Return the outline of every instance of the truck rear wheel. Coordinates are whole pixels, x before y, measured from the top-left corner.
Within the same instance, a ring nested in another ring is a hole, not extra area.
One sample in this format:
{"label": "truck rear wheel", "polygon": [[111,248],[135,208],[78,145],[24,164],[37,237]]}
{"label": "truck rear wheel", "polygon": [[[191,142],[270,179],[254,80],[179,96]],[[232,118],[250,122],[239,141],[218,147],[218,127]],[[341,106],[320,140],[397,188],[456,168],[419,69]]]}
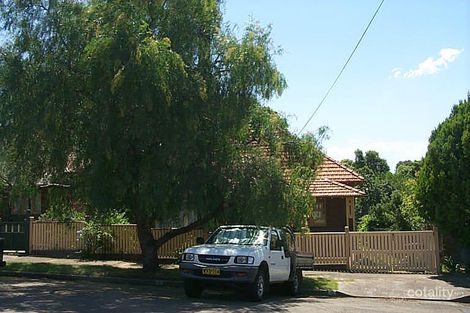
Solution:
{"label": "truck rear wheel", "polygon": [[300,270],[296,270],[295,272],[294,270],[293,277],[287,283],[287,290],[288,294],[292,296],[296,296],[300,294],[302,281],[303,277],[302,276],[302,271]]}
{"label": "truck rear wheel", "polygon": [[191,298],[199,298],[201,295],[204,289],[204,287],[202,283],[196,280],[189,279],[185,279],[184,282],[184,289],[186,296],[190,297]]}
{"label": "truck rear wheel", "polygon": [[254,301],[262,301],[263,299],[267,293],[269,286],[269,280],[266,268],[264,267],[260,267],[253,283],[249,285],[248,291],[248,295],[251,300]]}

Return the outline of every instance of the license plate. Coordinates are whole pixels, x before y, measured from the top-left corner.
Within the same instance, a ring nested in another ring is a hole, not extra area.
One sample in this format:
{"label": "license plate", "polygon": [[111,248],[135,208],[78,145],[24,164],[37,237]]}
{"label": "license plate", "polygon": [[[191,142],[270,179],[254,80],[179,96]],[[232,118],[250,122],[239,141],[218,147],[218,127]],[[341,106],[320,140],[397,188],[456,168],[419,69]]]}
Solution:
{"label": "license plate", "polygon": [[202,270],[202,274],[205,275],[216,276],[220,276],[220,269],[218,268],[203,268]]}

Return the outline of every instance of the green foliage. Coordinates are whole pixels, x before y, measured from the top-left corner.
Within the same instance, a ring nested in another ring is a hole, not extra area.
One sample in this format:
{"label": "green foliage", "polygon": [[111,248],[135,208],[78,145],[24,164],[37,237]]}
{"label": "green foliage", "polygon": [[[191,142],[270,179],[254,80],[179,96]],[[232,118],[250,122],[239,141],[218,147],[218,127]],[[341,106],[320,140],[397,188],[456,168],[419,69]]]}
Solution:
{"label": "green foliage", "polygon": [[[286,121],[277,114],[263,107],[261,103],[281,94],[286,87],[285,79],[275,66],[273,58],[278,52],[270,39],[270,30],[255,24],[248,25],[240,39],[221,25],[220,0],[129,1],[121,0],[22,2],[10,0],[0,3],[1,21],[9,39],[0,52],[0,141],[13,147],[11,161],[33,181],[46,176],[52,181],[72,185],[78,199],[99,211],[107,211],[111,208],[126,208],[134,221],[149,234],[154,220],[162,221],[176,218],[184,206],[200,217],[214,215],[229,221],[242,218],[245,222],[301,225],[314,201],[305,188],[313,178],[315,167],[320,160],[319,145],[313,136],[297,137],[289,133]],[[269,147],[269,155],[265,154],[264,146]]]}
{"label": "green foliage", "polygon": [[456,263],[452,256],[444,256],[441,262],[441,271],[444,273],[452,273],[456,271]]}
{"label": "green foliage", "polygon": [[433,131],[429,140],[428,150],[424,159],[422,168],[419,175],[417,191],[417,197],[420,203],[422,211],[428,221],[436,224],[445,232],[451,235],[464,246],[470,247],[470,127],[470,102],[466,100],[453,107],[450,116],[445,120]]}
{"label": "green foliage", "polygon": [[78,210],[74,206],[72,199],[72,193],[70,188],[64,187],[57,187],[48,187],[47,193],[48,201],[49,205],[47,209],[44,213],[40,215],[39,219],[46,221],[73,222],[71,221],[84,221],[86,218],[86,213],[82,210]]}
{"label": "green foliage", "polygon": [[354,160],[355,165],[358,169],[362,169],[362,171],[366,172],[368,171],[374,174],[383,173],[381,174],[389,173],[390,169],[385,159],[380,158],[378,152],[374,151],[366,151],[365,156],[362,151],[358,149],[354,152],[355,154],[355,162]]}
{"label": "green foliage", "polygon": [[80,233],[80,241],[82,241],[84,245],[84,249],[82,253],[84,257],[89,257],[94,256],[105,253],[106,251],[110,249],[113,243],[113,233],[104,225],[95,222],[93,220],[87,221]]}
{"label": "green foliage", "polygon": [[85,212],[80,212],[69,206],[53,206],[49,208],[44,213],[39,216],[39,220],[44,221],[51,221],[66,222],[64,223],[75,221],[84,221],[86,217]]}
{"label": "green foliage", "polygon": [[243,149],[231,174],[233,186],[227,196],[227,204],[230,209],[225,213],[226,221],[236,223],[248,223],[283,226],[289,224],[298,228],[304,225],[305,217],[310,215],[314,202],[314,198],[308,191],[308,187],[314,177],[316,169],[322,157],[320,150],[320,144],[314,136],[309,134],[299,138],[291,134],[287,128],[287,121],[269,108],[258,107],[251,113],[250,121],[246,126],[246,138],[241,142],[252,142],[248,145],[243,145]]}
{"label": "green foliage", "polygon": [[127,212],[118,210],[110,210],[107,212],[102,212],[98,211],[98,212],[91,211],[96,214],[91,216],[91,220],[102,225],[124,224],[128,224],[130,223]]}
{"label": "green foliage", "polygon": [[409,178],[413,179],[417,178],[420,169],[422,165],[422,161],[417,161],[419,160],[413,161],[408,160],[406,161],[401,161],[397,163],[395,173],[397,175],[404,178]]}
{"label": "green foliage", "polygon": [[386,160],[382,159],[376,151],[368,151],[364,154],[361,150],[355,150],[355,161],[348,160],[342,161],[347,165],[355,169],[365,177],[365,181],[361,187],[367,193],[366,196],[358,199],[356,205],[356,217],[358,220],[357,228],[362,231],[381,230],[421,230],[425,228],[426,224],[418,209],[416,197],[416,174],[419,170],[420,165],[420,161],[404,161],[397,164],[396,174],[392,174],[387,164]]}

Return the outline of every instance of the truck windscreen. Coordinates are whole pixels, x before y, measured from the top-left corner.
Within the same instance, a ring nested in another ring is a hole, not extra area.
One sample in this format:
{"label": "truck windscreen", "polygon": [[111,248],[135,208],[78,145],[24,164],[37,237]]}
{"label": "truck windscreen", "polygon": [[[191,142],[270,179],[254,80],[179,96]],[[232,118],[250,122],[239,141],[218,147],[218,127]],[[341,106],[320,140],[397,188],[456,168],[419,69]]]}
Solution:
{"label": "truck windscreen", "polygon": [[268,229],[259,228],[251,227],[234,227],[232,228],[219,228],[209,239],[205,244],[227,244],[250,245],[266,245],[268,237]]}

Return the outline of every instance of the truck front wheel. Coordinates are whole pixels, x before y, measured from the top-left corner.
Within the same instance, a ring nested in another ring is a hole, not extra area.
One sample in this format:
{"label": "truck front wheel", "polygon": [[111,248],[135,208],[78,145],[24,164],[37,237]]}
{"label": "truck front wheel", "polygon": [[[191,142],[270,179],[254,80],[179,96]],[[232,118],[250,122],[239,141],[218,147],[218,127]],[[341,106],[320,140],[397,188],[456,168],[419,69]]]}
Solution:
{"label": "truck front wheel", "polygon": [[186,296],[187,296],[191,298],[199,298],[201,295],[203,291],[204,287],[200,281],[189,279],[185,279],[184,282],[184,289]]}
{"label": "truck front wheel", "polygon": [[260,267],[253,283],[249,286],[248,290],[248,294],[251,300],[255,301],[259,301],[263,300],[263,299],[267,293],[269,286],[269,280],[266,268],[264,267]]}

